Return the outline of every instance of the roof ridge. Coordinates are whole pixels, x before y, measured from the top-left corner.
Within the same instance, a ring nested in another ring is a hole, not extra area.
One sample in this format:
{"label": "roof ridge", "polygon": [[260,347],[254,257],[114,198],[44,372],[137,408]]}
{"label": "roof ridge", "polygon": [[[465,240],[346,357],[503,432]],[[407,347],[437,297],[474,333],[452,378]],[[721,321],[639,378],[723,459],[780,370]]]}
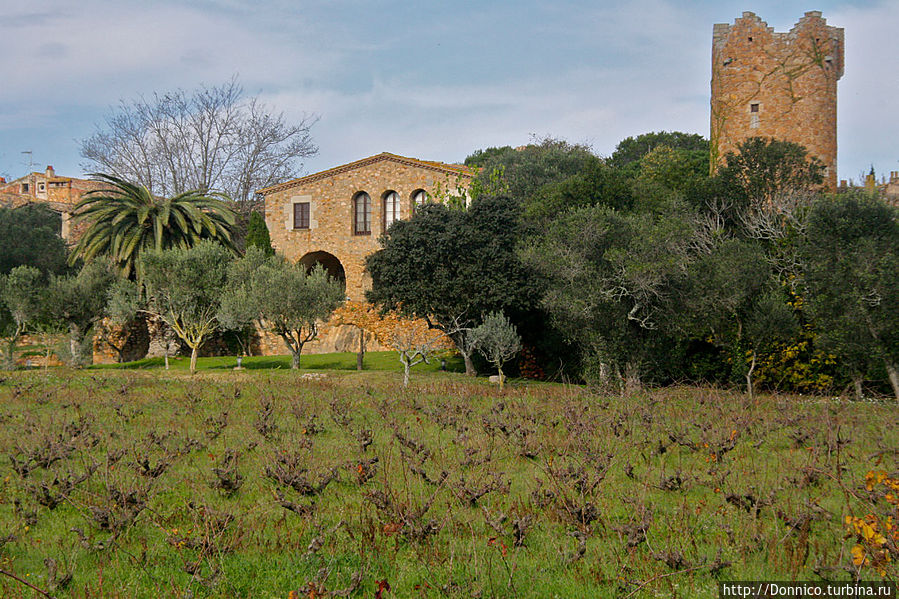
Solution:
{"label": "roof ridge", "polygon": [[298,186],[307,183],[312,182],[385,160],[389,160],[403,164],[444,172],[453,173],[465,176],[473,176],[472,170],[463,165],[456,165],[433,161],[427,161],[386,152],[381,153],[331,168],[260,189],[256,192],[264,195]]}

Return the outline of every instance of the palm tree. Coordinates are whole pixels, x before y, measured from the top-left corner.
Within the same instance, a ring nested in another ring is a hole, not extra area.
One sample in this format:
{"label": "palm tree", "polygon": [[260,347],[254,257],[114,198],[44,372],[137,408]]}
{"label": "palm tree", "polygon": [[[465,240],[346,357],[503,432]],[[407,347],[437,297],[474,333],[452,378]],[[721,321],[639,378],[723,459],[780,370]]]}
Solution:
{"label": "palm tree", "polygon": [[210,194],[195,190],[182,193],[170,198],[155,197],[147,188],[107,174],[91,174],[98,180],[108,183],[110,187],[89,192],[79,201],[72,213],[74,222],[88,222],[88,228],[75,246],[70,257],[70,264],[81,258],[87,262],[98,256],[109,256],[127,278],[135,272],[139,257],[144,251],[174,248],[190,248],[203,238],[215,240],[236,253],[231,233],[237,216],[221,198],[226,197],[221,194]]}

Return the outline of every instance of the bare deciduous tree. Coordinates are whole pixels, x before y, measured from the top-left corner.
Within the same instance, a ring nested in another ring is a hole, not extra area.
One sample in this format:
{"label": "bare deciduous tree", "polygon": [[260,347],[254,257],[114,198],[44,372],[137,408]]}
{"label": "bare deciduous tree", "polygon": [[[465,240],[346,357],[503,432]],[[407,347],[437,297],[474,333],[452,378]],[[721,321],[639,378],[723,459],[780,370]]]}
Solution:
{"label": "bare deciduous tree", "polygon": [[81,155],[86,161],[82,166],[88,172],[104,172],[147,187],[154,194],[167,197],[192,190],[224,192],[241,204],[247,204],[258,189],[298,176],[302,168],[302,159],[315,155],[317,150],[309,131],[318,118],[306,115],[297,123],[289,123],[282,113],[273,113],[256,97],[247,98],[235,78],[220,86],[202,87],[192,92],[178,90],[128,102],[123,100],[107,117],[94,134],[81,142]]}

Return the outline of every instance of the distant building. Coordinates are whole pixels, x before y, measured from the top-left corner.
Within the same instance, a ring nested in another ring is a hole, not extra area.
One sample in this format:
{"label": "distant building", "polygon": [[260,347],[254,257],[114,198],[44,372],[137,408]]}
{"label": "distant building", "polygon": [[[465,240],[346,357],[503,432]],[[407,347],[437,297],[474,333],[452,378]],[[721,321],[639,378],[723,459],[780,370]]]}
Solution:
{"label": "distant building", "polygon": [[[891,171],[889,179],[883,178],[879,184],[873,172],[866,176],[864,188],[873,194],[875,194],[893,206],[899,207],[899,171]],[[845,181],[842,181],[840,187],[845,187]]]}
{"label": "distant building", "polygon": [[57,176],[52,166],[47,166],[44,172],[33,172],[17,179],[8,182],[0,177],[0,206],[17,207],[31,203],[43,203],[62,216],[62,229],[60,233],[67,243],[74,244],[83,233],[84,225],[73,227],[70,221],[70,213],[85,193],[102,188],[104,184],[99,182],[69,177]]}
{"label": "distant building", "polygon": [[746,12],[732,24],[715,24],[713,34],[711,92],[711,170],[715,170],[727,153],[736,151],[738,144],[749,137],[769,137],[801,144],[826,166],[825,180],[830,189],[835,189],[837,180],[837,81],[843,76],[844,54],[844,29],[827,25],[819,11],[808,11],[788,33],[776,32],[752,12]]}
{"label": "distant building", "polygon": [[899,206],[899,171],[891,171],[889,180],[882,186],[882,193],[887,200],[894,205]]}

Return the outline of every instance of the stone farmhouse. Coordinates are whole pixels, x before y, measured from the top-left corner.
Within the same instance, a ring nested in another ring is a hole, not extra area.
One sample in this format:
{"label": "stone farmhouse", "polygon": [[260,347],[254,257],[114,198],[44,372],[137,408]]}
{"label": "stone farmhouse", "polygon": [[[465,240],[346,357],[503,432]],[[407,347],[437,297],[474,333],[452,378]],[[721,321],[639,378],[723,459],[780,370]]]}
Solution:
{"label": "stone farmhouse", "polygon": [[8,182],[0,177],[0,205],[14,208],[31,203],[42,203],[61,215],[62,219],[61,237],[70,245],[77,242],[87,225],[81,224],[73,226],[70,220],[70,213],[85,193],[102,188],[103,184],[99,182],[77,178],[57,176],[52,166],[47,166],[44,172],[33,172]]}
{"label": "stone farmhouse", "polygon": [[752,12],[746,12],[732,24],[715,24],[713,31],[711,93],[711,167],[713,172],[728,152],[735,151],[738,144],[749,137],[770,137],[802,144],[826,166],[825,181],[830,190],[836,189],[837,142],[836,131],[837,82],[844,73],[844,29],[827,25],[820,11],[808,11],[788,33],[776,32]]}
{"label": "stone farmhouse", "polygon": [[411,217],[416,206],[449,190],[467,189],[475,173],[465,166],[420,160],[386,153],[370,157],[263,189],[259,193],[264,197],[265,217],[274,249],[289,259],[311,267],[319,262],[335,277],[345,282],[347,299],[364,302],[364,292],[370,288],[370,281],[364,269],[364,259],[379,248],[378,239],[394,221]]}

